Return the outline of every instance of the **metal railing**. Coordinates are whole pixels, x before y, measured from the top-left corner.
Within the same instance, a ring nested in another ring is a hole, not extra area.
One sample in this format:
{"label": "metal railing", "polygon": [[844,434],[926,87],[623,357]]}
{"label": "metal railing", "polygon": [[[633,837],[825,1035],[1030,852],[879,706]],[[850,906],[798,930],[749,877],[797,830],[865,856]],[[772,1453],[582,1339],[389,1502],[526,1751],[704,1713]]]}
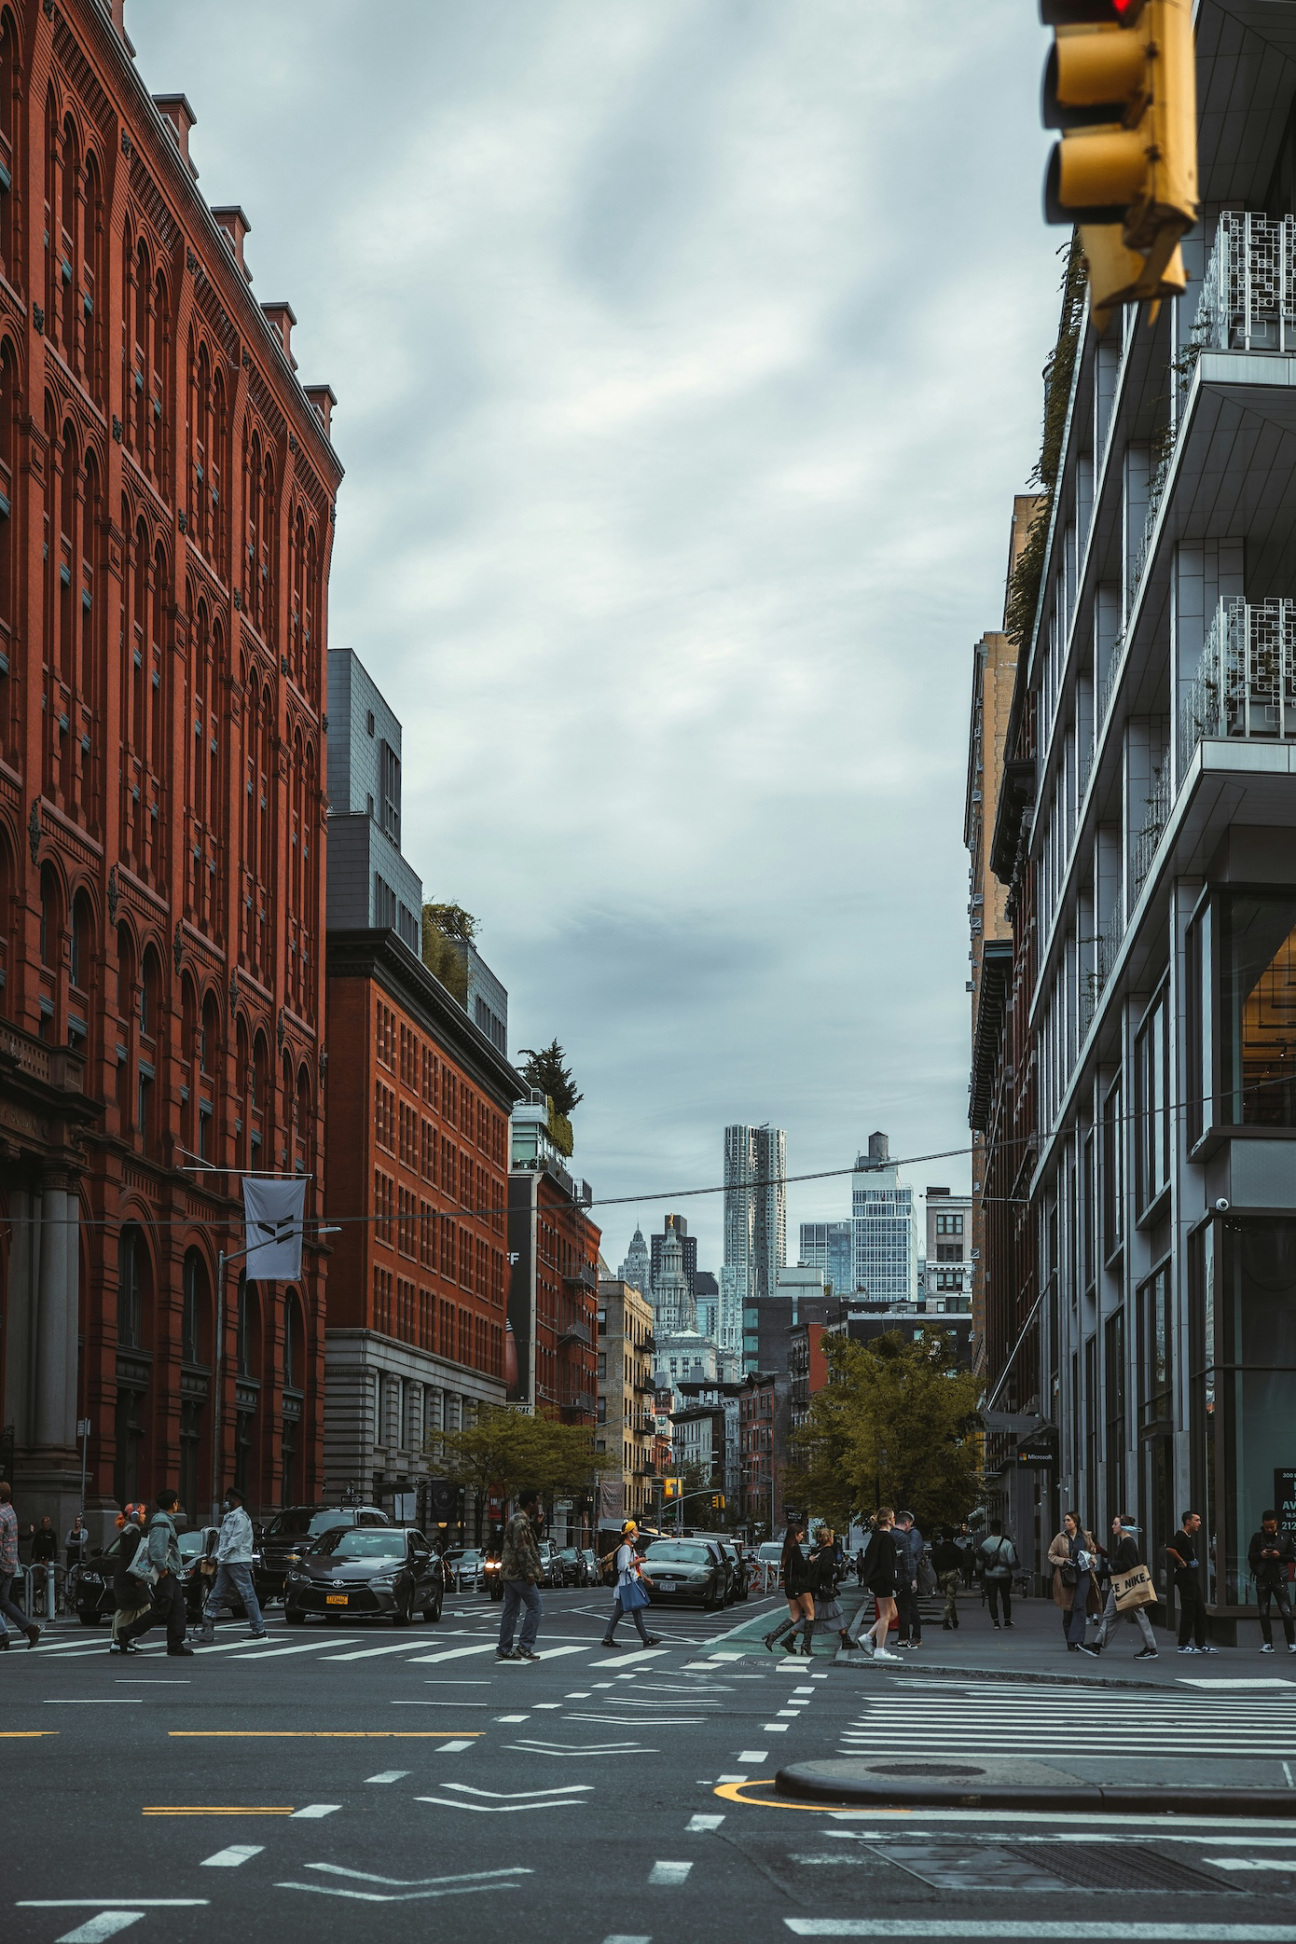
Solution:
{"label": "metal railing", "polygon": [[1131,864],[1132,888],[1135,897],[1146,880],[1158,844],[1170,814],[1172,794],[1169,755],[1168,750],[1162,757],[1160,765],[1153,771],[1145,801],[1145,814],[1142,826],[1135,836]]}
{"label": "metal railing", "polygon": [[1215,242],[1205,275],[1192,334],[1191,352],[1182,365],[1185,378],[1190,375],[1195,352],[1205,349],[1285,352],[1296,349],[1296,216],[1275,219],[1258,212],[1223,211],[1220,216]]}
{"label": "metal railing", "polygon": [[1237,597],[1220,601],[1195,678],[1185,683],[1179,723],[1181,770],[1186,767],[1199,743],[1210,738],[1276,742],[1296,739],[1296,600],[1276,599],[1251,604]]}

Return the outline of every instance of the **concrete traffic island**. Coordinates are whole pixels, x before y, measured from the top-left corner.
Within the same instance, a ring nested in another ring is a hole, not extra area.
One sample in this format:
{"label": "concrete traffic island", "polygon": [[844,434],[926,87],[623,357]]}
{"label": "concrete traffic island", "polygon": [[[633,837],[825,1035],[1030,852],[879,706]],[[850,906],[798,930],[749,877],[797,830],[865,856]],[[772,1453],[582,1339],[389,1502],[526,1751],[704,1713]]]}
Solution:
{"label": "concrete traffic island", "polygon": [[1018,1758],[930,1759],[899,1760],[881,1754],[792,1764],[777,1771],[776,1786],[787,1794],[830,1805],[901,1809],[994,1809],[1067,1813],[1075,1810],[1115,1814],[1260,1817],[1296,1821],[1296,1794],[1280,1761],[1227,1761],[1185,1783],[1182,1763],[1132,1758],[1033,1761]]}

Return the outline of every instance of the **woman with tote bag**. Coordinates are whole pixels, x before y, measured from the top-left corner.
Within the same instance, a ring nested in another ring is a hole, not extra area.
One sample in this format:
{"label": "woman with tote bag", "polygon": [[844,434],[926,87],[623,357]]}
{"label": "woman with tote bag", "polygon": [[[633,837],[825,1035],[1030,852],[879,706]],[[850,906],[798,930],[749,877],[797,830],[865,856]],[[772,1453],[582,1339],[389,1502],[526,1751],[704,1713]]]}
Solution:
{"label": "woman with tote bag", "polygon": [[632,1618],[642,1643],[646,1648],[660,1643],[658,1637],[647,1633],[642,1610],[650,1604],[647,1588],[651,1583],[642,1572],[643,1562],[634,1545],[638,1529],[635,1520],[623,1522],[621,1543],[616,1554],[617,1585],[613,1608],[607,1631],[601,1643],[604,1648],[615,1648],[618,1644],[614,1638],[617,1624],[628,1612]]}

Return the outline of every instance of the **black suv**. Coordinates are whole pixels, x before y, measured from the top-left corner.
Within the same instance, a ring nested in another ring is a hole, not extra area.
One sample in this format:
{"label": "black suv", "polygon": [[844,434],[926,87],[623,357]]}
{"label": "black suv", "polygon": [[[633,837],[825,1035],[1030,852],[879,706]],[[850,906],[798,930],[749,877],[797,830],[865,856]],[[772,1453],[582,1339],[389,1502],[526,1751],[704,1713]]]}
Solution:
{"label": "black suv", "polygon": [[373,1506],[343,1507],[315,1504],[286,1507],[267,1522],[262,1531],[259,1555],[253,1566],[254,1583],[259,1601],[264,1602],[282,1597],[289,1565],[322,1533],[339,1528],[391,1526],[392,1521],[381,1509]]}

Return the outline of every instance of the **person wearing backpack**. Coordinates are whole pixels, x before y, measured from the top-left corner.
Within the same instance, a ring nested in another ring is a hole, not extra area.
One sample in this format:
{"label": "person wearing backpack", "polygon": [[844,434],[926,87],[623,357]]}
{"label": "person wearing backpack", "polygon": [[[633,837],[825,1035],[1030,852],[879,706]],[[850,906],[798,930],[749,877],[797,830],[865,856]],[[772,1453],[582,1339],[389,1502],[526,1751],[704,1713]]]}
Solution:
{"label": "person wearing backpack", "polygon": [[618,1645],[614,1637],[617,1624],[627,1613],[631,1615],[643,1646],[648,1647],[660,1644],[660,1637],[649,1634],[644,1623],[643,1610],[650,1602],[645,1587],[653,1584],[643,1572],[643,1562],[635,1547],[638,1528],[634,1519],[623,1522],[621,1542],[616,1551],[617,1584],[612,1613],[606,1633],[601,1643],[604,1648],[614,1648]]}
{"label": "person wearing backpack", "polygon": [[1013,1573],[1019,1568],[1019,1560],[1013,1540],[1003,1533],[1002,1521],[997,1518],[989,1520],[989,1534],[977,1549],[977,1564],[982,1576],[994,1628],[1000,1629],[999,1607],[1002,1602],[1003,1627],[1014,1628],[1011,1613],[1011,1584]]}

